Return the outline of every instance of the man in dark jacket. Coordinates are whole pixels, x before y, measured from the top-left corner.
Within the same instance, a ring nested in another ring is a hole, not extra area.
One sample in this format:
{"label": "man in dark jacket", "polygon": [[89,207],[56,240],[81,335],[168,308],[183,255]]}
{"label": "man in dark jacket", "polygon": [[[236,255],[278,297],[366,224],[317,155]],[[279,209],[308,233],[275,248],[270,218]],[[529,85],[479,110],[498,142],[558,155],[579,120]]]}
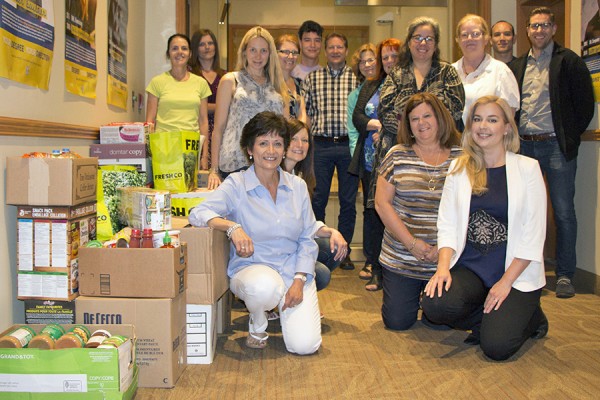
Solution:
{"label": "man in dark jacket", "polygon": [[594,113],[594,98],[591,77],[585,63],[577,54],[553,41],[553,37],[557,29],[552,11],[544,6],[531,11],[527,26],[527,32],[532,48],[525,54],[509,64],[519,84],[521,95],[521,110],[515,114],[521,140],[521,153],[537,159],[546,177],[557,230],[556,257],[556,273],[557,279],[556,296],[560,298],[569,298],[575,296],[575,290],[571,281],[576,270],[576,247],[577,225],[574,205],[575,183],[578,150],[581,135],[589,125]]}

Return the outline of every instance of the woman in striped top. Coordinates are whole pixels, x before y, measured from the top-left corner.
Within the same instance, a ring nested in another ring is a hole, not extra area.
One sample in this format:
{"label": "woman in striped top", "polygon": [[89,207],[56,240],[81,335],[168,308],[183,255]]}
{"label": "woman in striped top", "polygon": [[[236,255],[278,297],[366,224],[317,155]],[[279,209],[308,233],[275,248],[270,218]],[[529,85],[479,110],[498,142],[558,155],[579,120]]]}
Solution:
{"label": "woman in striped top", "polygon": [[384,236],[379,260],[383,268],[383,298],[382,315],[384,323],[389,329],[408,330],[417,320],[421,294],[427,282],[436,271],[437,253],[436,239],[437,233],[436,224],[439,204],[446,176],[450,162],[460,154],[459,137],[452,117],[442,102],[434,94],[423,92],[411,96],[405,106],[397,138],[398,144],[392,147],[380,164],[375,199],[375,208],[385,226]]}

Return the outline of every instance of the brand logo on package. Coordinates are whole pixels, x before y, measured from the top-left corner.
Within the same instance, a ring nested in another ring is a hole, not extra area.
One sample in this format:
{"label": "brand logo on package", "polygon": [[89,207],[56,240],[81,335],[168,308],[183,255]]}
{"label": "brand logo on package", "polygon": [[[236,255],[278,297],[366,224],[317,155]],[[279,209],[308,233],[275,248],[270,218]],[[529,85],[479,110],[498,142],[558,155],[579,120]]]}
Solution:
{"label": "brand logo on package", "polygon": [[122,314],[93,313],[89,313],[85,312],[83,315],[84,320],[83,323],[86,324],[122,324]]}
{"label": "brand logo on package", "polygon": [[184,282],[185,269],[182,270],[177,272],[177,273],[179,277],[179,293],[182,293],[185,289],[185,280]]}
{"label": "brand logo on package", "polygon": [[64,392],[83,392],[83,385],[81,381],[71,380],[66,380],[63,382],[63,386]]}
{"label": "brand logo on package", "polygon": [[96,191],[97,177],[97,165],[79,165],[76,169],[77,182],[75,195],[77,200],[89,197],[94,195]]}

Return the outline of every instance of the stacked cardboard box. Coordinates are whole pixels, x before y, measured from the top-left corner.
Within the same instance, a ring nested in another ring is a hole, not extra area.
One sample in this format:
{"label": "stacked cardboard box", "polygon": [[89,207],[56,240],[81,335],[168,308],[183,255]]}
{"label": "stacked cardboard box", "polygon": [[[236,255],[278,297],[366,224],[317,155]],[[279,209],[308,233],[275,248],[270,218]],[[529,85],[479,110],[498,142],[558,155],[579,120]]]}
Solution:
{"label": "stacked cardboard box", "polygon": [[[74,322],[73,304],[69,302],[78,295],[78,249],[90,240],[95,239],[96,231],[96,210],[97,158],[38,158],[8,157],[6,161],[6,203],[17,206],[17,298],[24,300],[49,301],[63,301],[56,307],[38,307],[40,304],[27,306],[27,310],[35,310],[36,322],[45,320],[45,315],[54,322]],[[65,310],[57,319],[56,309]]]}
{"label": "stacked cardboard box", "polygon": [[187,278],[187,245],[183,242],[180,247],[167,249],[156,248],[85,248],[80,251],[80,296],[76,301],[76,321],[83,324],[100,323],[132,324],[136,327],[137,345],[136,361],[140,369],[139,378],[139,387],[169,388],[174,386],[186,366],[186,328],[185,313]]}
{"label": "stacked cardboard box", "polygon": [[110,165],[127,165],[134,166],[140,172],[146,173],[147,183],[152,182],[152,166],[151,159],[147,151],[147,147],[145,143],[114,143],[110,144],[94,144],[90,146],[90,157],[98,157],[99,166]]}
{"label": "stacked cardboard box", "polygon": [[180,230],[180,240],[188,243],[189,248],[188,257],[188,277],[189,283],[187,291],[187,360],[188,364],[211,364],[214,358],[217,334],[227,330],[229,325],[229,302],[227,268],[229,257],[230,244],[224,232],[208,228],[187,227],[187,218],[172,218],[173,228]]}
{"label": "stacked cardboard box", "polygon": [[88,241],[96,238],[96,202],[71,206],[17,206],[17,241],[18,299],[72,300],[78,295],[78,258],[79,248],[85,245]]}

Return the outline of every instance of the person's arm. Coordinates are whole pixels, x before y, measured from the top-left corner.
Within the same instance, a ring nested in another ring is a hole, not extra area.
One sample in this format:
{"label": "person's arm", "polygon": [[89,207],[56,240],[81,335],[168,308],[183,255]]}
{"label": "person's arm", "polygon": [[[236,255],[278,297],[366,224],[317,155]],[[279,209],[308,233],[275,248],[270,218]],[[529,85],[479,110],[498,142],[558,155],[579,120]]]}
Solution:
{"label": "person's arm", "polygon": [[[318,246],[313,238],[317,221],[316,222],[305,182],[300,179],[294,186],[294,196],[300,197],[302,206],[300,215],[298,221],[303,224],[303,228],[298,240],[295,275],[311,275],[314,277],[315,271],[315,267],[318,251]],[[295,279],[285,295],[285,299],[282,311],[290,307],[294,307],[303,301],[303,291],[305,282],[301,279]]]}
{"label": "person's arm", "polygon": [[331,253],[335,253],[334,260],[336,261],[344,259],[347,254],[348,246],[346,241],[341,233],[337,230],[329,227],[323,224],[317,231],[315,236],[319,238],[329,238],[330,248]]}
{"label": "person's arm", "polygon": [[147,103],[146,114],[146,122],[151,123],[156,127],[156,120],[158,105],[158,98],[152,94],[146,91],[147,95],[147,100],[146,105]]}
{"label": "person's arm", "polygon": [[393,206],[395,194],[395,188],[393,184],[387,181],[381,174],[377,179],[377,183],[375,197],[375,209],[387,229],[397,241],[401,242],[408,251],[418,260],[422,260],[435,261],[431,258],[437,256],[431,252],[432,246],[424,241],[413,236],[397,213]]}
{"label": "person's arm", "polygon": [[350,155],[353,157],[356,146],[358,139],[359,133],[353,123],[353,116],[355,109],[359,90],[355,89],[349,94],[347,104],[347,111],[346,126],[348,134],[349,142]]}
{"label": "person's arm", "polygon": [[399,121],[398,116],[401,111],[396,105],[396,98],[398,97],[400,89],[396,79],[400,79],[401,69],[395,67],[385,79],[380,92],[380,100],[377,114],[380,118],[382,126],[382,130],[385,134],[393,136],[397,135]]}
{"label": "person's arm", "polygon": [[462,125],[462,118],[464,109],[465,95],[463,84],[455,68],[448,64],[445,69],[445,73],[441,74],[442,83],[439,87],[439,90],[432,92],[441,99],[452,116],[453,119],[457,125]]}
{"label": "person's arm", "polygon": [[241,225],[229,220],[220,217],[216,217],[208,220],[208,226],[214,229],[225,232],[230,232],[230,239],[240,257],[248,257],[252,256],[254,252],[253,243],[250,237],[246,233]]}
{"label": "person's arm", "polygon": [[305,123],[308,127],[308,121],[305,104],[304,98],[300,95],[298,95],[299,109],[298,116],[298,120]]}
{"label": "person's arm", "polygon": [[208,189],[215,189],[221,182],[218,171],[219,163],[219,154],[222,140],[222,136],[226,125],[229,112],[229,108],[232,100],[235,88],[235,77],[233,73],[227,73],[221,80],[217,89],[216,108],[214,123],[214,127],[212,135],[211,156],[212,167],[208,181]]}
{"label": "person's arm", "polygon": [[204,170],[208,169],[208,119],[208,102],[206,97],[200,101],[199,112],[198,123],[200,131],[200,135],[204,138],[201,152],[200,169]]}

